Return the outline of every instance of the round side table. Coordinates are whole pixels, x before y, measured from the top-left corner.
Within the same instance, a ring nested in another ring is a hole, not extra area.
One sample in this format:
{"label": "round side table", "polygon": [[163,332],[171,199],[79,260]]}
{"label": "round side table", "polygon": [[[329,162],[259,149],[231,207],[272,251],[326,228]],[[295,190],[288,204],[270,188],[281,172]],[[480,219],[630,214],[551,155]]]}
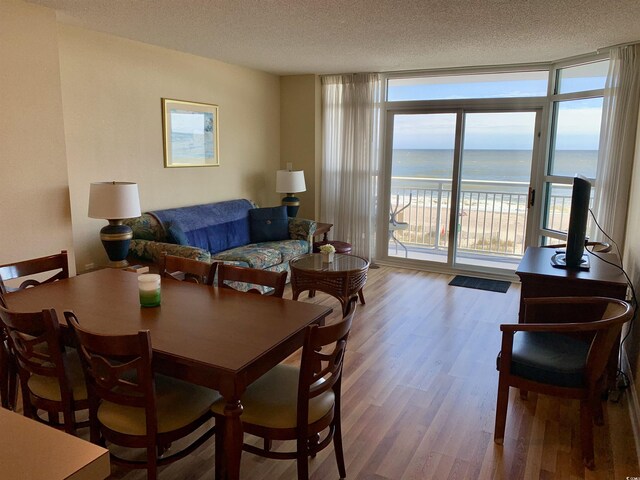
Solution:
{"label": "round side table", "polygon": [[293,295],[293,299],[297,300],[300,294],[307,290],[312,292],[316,290],[326,293],[338,299],[342,305],[343,315],[346,315],[350,298],[359,295],[363,305],[364,301],[361,291],[366,282],[369,262],[363,258],[353,255],[335,253],[333,263],[323,263],[321,254],[309,254],[298,257],[290,262],[292,277],[291,282]]}

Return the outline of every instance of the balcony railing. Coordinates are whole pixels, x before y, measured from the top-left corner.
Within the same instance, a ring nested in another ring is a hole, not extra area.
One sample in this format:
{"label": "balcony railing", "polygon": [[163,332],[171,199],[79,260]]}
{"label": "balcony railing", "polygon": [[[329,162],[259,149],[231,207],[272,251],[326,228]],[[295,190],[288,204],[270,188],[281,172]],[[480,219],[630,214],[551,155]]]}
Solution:
{"label": "balcony railing", "polygon": [[[515,182],[475,180],[461,182],[461,204],[458,215],[457,228],[458,250],[480,254],[487,254],[508,257],[520,257],[524,254],[528,193],[529,184],[525,182]],[[405,245],[435,250],[448,248],[451,201],[451,182],[431,178],[393,177],[391,192],[391,209],[408,206],[396,217],[401,226],[395,226],[391,233]],[[570,196],[551,195],[546,224],[556,230],[566,230],[569,214]]]}

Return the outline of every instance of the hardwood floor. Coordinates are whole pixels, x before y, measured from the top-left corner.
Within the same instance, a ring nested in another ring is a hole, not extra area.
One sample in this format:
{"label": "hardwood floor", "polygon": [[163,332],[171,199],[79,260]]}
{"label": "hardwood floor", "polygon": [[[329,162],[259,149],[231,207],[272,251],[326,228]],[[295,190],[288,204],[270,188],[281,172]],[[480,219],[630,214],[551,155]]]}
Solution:
{"label": "hardwood floor", "polygon": [[[451,276],[385,267],[371,271],[365,290],[366,306],[358,305],[344,370],[342,415],[347,478],[362,480],[483,479],[622,479],[640,474],[625,396],[620,404],[606,403],[605,427],[595,427],[596,471],[588,471],[582,467],[578,431],[578,403],[532,394],[523,402],[512,388],[504,446],[493,444],[493,431],[497,385],[496,358],[500,342],[498,324],[517,321],[519,285],[513,284],[506,294],[447,286]],[[213,444],[212,440],[195,454],[161,470],[160,479],[213,479]],[[263,459],[243,453],[241,471],[243,480],[287,480],[296,478],[295,462]],[[310,462],[311,479],[338,479],[338,474],[332,447],[328,447]],[[319,293],[313,300],[301,295],[301,300],[331,305],[335,308],[332,318],[338,318],[340,306],[332,297]],[[125,473],[114,468],[112,478],[133,479],[146,478],[143,472]],[[284,298],[292,298],[289,285]]]}

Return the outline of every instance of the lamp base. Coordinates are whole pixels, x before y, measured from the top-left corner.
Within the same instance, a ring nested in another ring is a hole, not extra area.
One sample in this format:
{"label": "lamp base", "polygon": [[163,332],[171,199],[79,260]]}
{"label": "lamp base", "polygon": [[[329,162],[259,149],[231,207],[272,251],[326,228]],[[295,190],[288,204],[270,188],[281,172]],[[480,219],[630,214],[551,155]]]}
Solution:
{"label": "lamp base", "polygon": [[294,195],[290,193],[282,199],[282,205],[287,207],[287,213],[288,217],[296,217],[300,206],[300,201],[298,197],[292,196]]}
{"label": "lamp base", "polygon": [[129,250],[129,246],[133,235],[132,229],[127,225],[122,224],[122,220],[109,220],[109,224],[100,230],[100,238],[109,259],[108,267],[113,268],[124,268],[129,265],[126,259]]}

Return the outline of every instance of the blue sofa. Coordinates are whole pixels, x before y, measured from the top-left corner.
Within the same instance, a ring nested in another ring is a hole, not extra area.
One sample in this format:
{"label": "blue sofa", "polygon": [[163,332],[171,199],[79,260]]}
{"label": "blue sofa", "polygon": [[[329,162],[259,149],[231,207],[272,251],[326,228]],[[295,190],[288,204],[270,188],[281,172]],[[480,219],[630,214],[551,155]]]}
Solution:
{"label": "blue sofa", "polygon": [[[257,214],[276,212],[280,214],[279,206],[272,209],[258,209],[254,203],[245,199],[234,200],[148,212],[137,218],[124,221],[133,229],[133,239],[130,246],[130,257],[147,262],[157,262],[162,252],[207,262],[217,261],[237,265],[273,271],[289,271],[289,260],[303,254],[311,252],[316,223],[311,220],[285,217],[285,238],[268,241],[253,242],[251,237],[265,237],[258,234],[255,227]],[[266,224],[271,224],[270,220],[262,221]]]}

